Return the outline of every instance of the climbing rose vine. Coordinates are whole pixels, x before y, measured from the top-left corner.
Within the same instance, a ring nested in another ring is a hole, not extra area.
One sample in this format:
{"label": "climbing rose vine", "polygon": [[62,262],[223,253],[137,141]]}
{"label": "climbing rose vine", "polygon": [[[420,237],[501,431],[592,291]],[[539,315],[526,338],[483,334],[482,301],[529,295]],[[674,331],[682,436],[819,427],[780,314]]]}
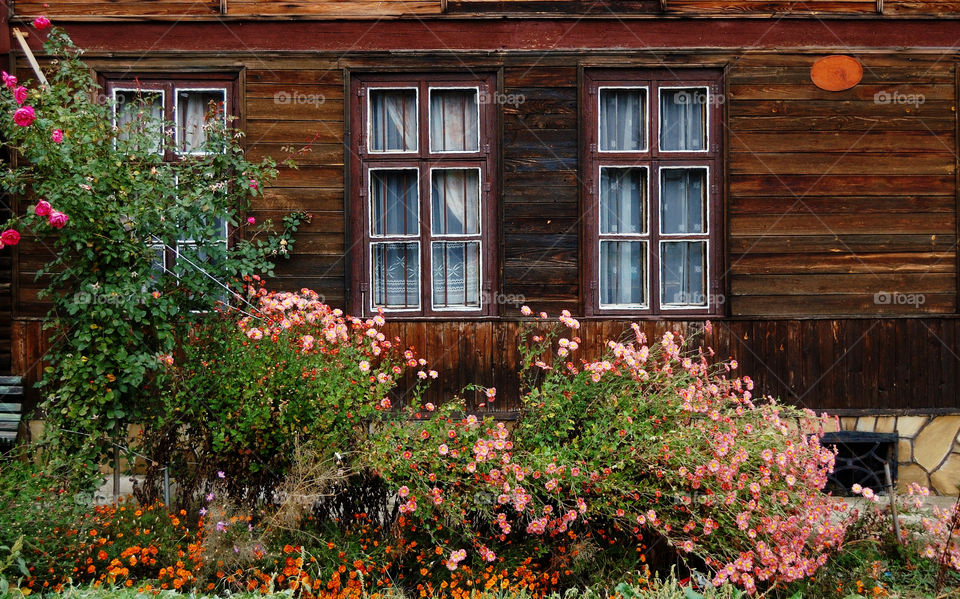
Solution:
{"label": "climbing rose vine", "polygon": [[[168,163],[156,148],[171,149],[171,138],[156,139],[157,131],[172,131],[173,124],[152,123],[148,112],[136,101],[129,102],[127,125],[113,126],[115,105],[97,103],[99,87],[70,39],[41,16],[33,24],[44,43],[47,86],[19,81],[16,75],[3,72],[0,93],[0,131],[5,149],[19,157],[16,167],[0,173],[0,184],[19,198],[20,209],[0,231],[0,243],[6,252],[16,245],[45,262],[37,274],[47,287],[54,344],[45,381],[46,408],[49,431],[66,422],[73,433],[56,437],[68,452],[92,457],[108,448],[107,439],[126,441],[126,423],[147,421],[154,412],[163,364],[157,357],[171,354],[182,333],[206,319],[213,308],[240,290],[239,278],[254,273],[271,274],[273,261],[290,253],[295,230],[306,215],[289,215],[279,227],[267,222],[256,228],[242,213],[276,174],[274,161],[248,162],[238,144],[242,133],[229,129],[222,118],[208,118],[203,125],[206,139],[200,154]],[[224,222],[233,228],[228,244],[221,241]],[[223,107],[211,106],[211,115]]]}

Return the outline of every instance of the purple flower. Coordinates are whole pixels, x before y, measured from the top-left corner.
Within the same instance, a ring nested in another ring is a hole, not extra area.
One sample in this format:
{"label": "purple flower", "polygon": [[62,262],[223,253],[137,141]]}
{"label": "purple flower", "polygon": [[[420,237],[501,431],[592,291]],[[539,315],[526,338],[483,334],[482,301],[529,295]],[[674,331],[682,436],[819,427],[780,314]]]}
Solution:
{"label": "purple flower", "polygon": [[225,475],[224,471],[218,471],[217,473],[217,477],[221,479],[225,479]]}
{"label": "purple flower", "polygon": [[199,510],[199,515],[201,516],[205,516],[208,512],[208,510],[204,507]]}
{"label": "purple flower", "polygon": [[212,492],[210,492],[206,497],[206,501],[209,502],[213,501],[214,497],[214,493]]}
{"label": "purple flower", "polygon": [[223,532],[227,529],[228,525],[227,522],[222,521],[218,521],[216,525],[216,530],[219,532]]}

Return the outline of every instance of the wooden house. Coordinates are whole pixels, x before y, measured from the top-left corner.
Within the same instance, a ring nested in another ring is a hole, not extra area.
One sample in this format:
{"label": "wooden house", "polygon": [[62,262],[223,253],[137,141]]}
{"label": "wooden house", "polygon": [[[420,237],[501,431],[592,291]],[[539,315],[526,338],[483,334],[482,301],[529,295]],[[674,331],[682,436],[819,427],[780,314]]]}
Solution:
{"label": "wooden house", "polygon": [[[737,360],[763,391],[795,404],[840,415],[845,430],[898,434],[899,478],[953,493],[960,478],[960,318],[958,311],[958,94],[960,90],[960,2],[895,0],[14,0],[6,5],[0,51],[27,77],[28,67],[10,32],[43,13],[70,33],[111,94],[138,82],[162,94],[165,116],[206,92],[223,98],[245,132],[250,156],[280,155],[281,147],[310,145],[252,207],[258,220],[304,209],[315,216],[300,232],[293,259],[281,263],[274,287],[314,289],[355,315],[385,307],[392,331],[433,359],[441,373],[436,393],[448,396],[470,381],[503,389],[499,409],[509,413],[516,369],[515,340],[522,304],[554,314],[566,308],[581,318],[585,353],[595,355],[632,320],[641,320],[650,332],[714,325],[704,342]],[[44,250],[26,241],[3,267],[2,330],[9,331],[11,372],[35,380],[44,348],[36,271]]]}

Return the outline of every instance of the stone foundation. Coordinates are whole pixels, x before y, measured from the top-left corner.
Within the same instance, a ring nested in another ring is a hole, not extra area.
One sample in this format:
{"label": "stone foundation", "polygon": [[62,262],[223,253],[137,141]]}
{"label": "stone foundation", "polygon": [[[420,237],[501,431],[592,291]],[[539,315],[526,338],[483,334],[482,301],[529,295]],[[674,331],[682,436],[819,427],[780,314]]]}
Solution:
{"label": "stone foundation", "polygon": [[898,488],[903,492],[911,482],[926,486],[939,495],[957,495],[960,484],[960,414],[944,415],[869,415],[857,417],[840,417],[839,430],[898,434],[898,469],[897,476]]}

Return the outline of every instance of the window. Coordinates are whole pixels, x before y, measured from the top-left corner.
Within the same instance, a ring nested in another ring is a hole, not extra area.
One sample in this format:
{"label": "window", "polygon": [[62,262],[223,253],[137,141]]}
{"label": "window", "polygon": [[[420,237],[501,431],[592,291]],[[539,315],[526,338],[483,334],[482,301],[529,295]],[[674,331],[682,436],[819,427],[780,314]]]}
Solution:
{"label": "window", "polygon": [[495,166],[495,112],[489,98],[493,97],[493,78],[455,75],[417,76],[405,75],[365,75],[353,79],[352,140],[357,153],[352,165],[353,234],[359,242],[353,256],[354,310],[368,314],[381,310],[401,315],[422,316],[458,314],[483,316],[494,313],[491,301],[496,257],[494,186]]}
{"label": "window", "polygon": [[720,235],[719,185],[720,169],[720,119],[719,72],[705,70],[635,71],[594,70],[586,72],[584,92],[585,109],[583,182],[585,202],[585,270],[588,314],[714,314],[719,311]]}
{"label": "window", "polygon": [[[153,129],[149,132],[155,139],[155,150],[168,163],[204,154],[205,131],[204,124],[211,117],[225,119],[234,112],[234,77],[230,75],[214,75],[201,79],[188,79],[153,76],[149,78],[119,78],[106,75],[104,88],[114,105],[114,125],[127,129],[140,126]],[[197,263],[206,261],[207,257],[197,245],[197,240],[184,236],[174,240],[146,240],[157,255],[154,268],[158,275],[171,270],[178,259]],[[212,228],[217,231],[214,243],[226,246],[228,238],[228,225],[225,216],[213,217]],[[161,123],[171,123],[173,128],[165,133]]]}

